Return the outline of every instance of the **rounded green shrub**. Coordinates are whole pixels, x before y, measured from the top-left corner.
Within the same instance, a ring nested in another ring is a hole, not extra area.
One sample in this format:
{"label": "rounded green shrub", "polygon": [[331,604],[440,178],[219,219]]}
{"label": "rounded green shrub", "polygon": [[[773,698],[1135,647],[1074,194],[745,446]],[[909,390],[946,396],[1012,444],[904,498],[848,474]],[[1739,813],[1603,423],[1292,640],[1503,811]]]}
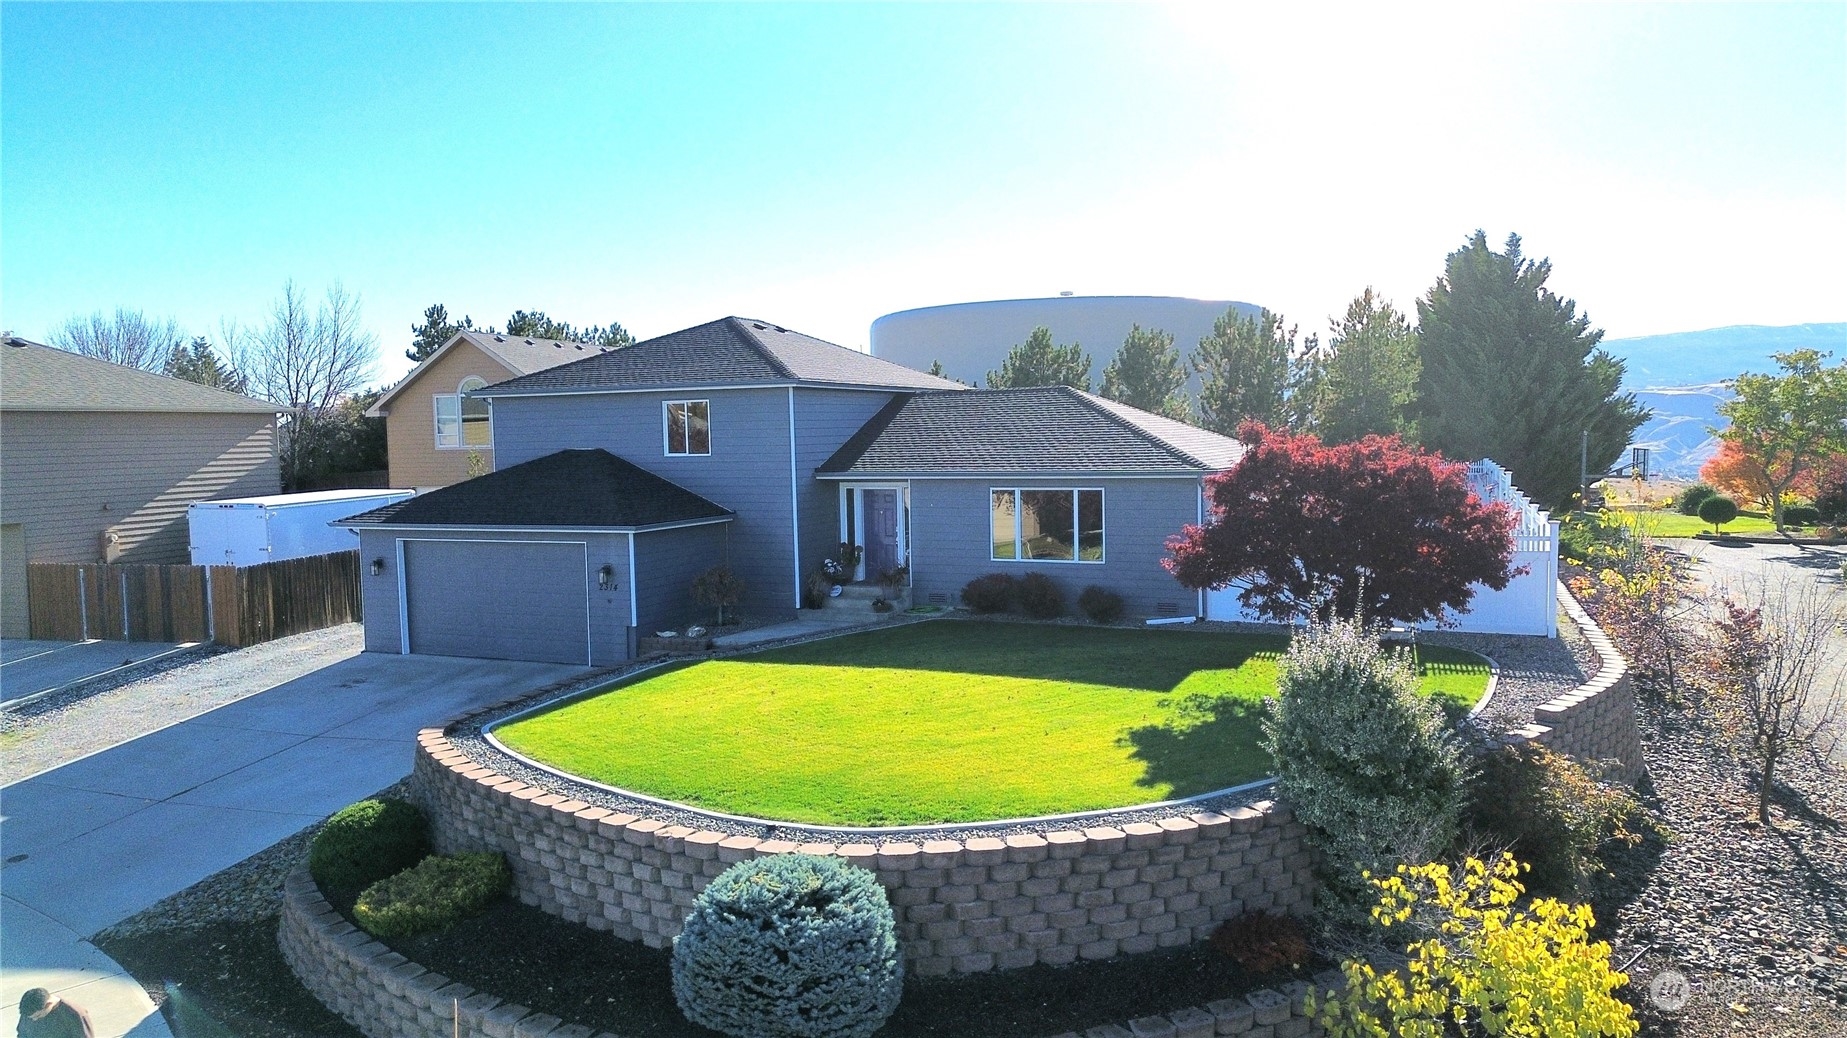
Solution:
{"label": "rounded green shrub", "polygon": [[1049,619],[1061,616],[1066,612],[1063,591],[1053,579],[1041,573],[1029,573],[1019,578],[1016,596],[1021,611],[1030,617],[1038,619]]}
{"label": "rounded green shrub", "polygon": [[1092,622],[1102,624],[1112,623],[1122,616],[1125,608],[1124,600],[1121,595],[1097,585],[1089,585],[1080,592],[1077,602],[1080,609]]}
{"label": "rounded green shrub", "polygon": [[1713,496],[1700,503],[1698,507],[1698,517],[1716,528],[1737,518],[1739,511],[1737,504],[1729,497]]}
{"label": "rounded green shrub", "polygon": [[332,815],[315,837],[309,855],[309,871],[322,889],[337,896],[351,897],[377,881],[412,866],[431,852],[427,822],[419,808],[403,800],[376,798],[357,802]]}
{"label": "rounded green shrub", "polygon": [[1783,513],[1783,519],[1786,525],[1800,527],[1811,527],[1819,524],[1821,517],[1819,510],[1813,506],[1801,505],[1794,505],[1784,508]]}
{"label": "rounded green shrub", "polygon": [[1323,919],[1363,925],[1375,894],[1363,873],[1388,874],[1397,863],[1427,860],[1445,851],[1456,835],[1467,797],[1469,772],[1465,753],[1436,705],[1418,693],[1409,654],[1389,652],[1380,645],[1379,630],[1355,621],[1338,620],[1311,626],[1294,638],[1279,668],[1278,693],[1264,722],[1265,746],[1277,763],[1279,798],[1289,802],[1321,857]]}
{"label": "rounded green shrub", "polygon": [[962,601],[975,613],[1004,613],[1013,607],[1016,594],[1016,580],[1011,575],[1003,573],[991,573],[976,578],[968,582],[961,591]]}
{"label": "rounded green shrub", "polygon": [[511,885],[511,872],[502,854],[490,852],[450,856],[431,855],[408,869],[374,883],[364,891],[354,905],[353,916],[360,927],[377,937],[396,937],[441,930],[477,912],[505,894]]}
{"label": "rounded green shrub", "polygon": [[863,1038],[876,1032],[899,1004],[903,978],[894,917],[884,891],[872,873],[831,857],[787,853],[739,863],[725,870],[699,895],[672,949],[672,984],[677,1003],[690,1022],[740,1038]]}
{"label": "rounded green shrub", "polygon": [[1718,494],[1717,490],[1704,482],[1698,482],[1682,490],[1676,499],[1677,510],[1683,515],[1697,516],[1700,503]]}

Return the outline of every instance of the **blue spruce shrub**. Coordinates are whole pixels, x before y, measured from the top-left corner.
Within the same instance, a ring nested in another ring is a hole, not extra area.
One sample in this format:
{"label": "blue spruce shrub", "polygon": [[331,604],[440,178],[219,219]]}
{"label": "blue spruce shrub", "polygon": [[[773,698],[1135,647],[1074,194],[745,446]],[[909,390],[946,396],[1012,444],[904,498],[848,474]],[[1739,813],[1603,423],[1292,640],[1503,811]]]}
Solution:
{"label": "blue spruce shrub", "polygon": [[831,857],[787,853],[739,863],[717,876],[699,896],[672,948],[672,982],[677,1003],[691,1022],[740,1038],[864,1038],[878,1030],[899,1004],[903,978],[894,917],[884,891],[871,873]]}

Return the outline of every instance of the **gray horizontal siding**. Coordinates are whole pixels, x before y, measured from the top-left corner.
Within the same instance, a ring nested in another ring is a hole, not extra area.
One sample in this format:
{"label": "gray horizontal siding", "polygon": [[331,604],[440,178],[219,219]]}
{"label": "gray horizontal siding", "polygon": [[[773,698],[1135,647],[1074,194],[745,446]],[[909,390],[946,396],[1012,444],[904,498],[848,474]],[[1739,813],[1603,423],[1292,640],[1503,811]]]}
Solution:
{"label": "gray horizontal siding", "polygon": [[730,524],[714,524],[636,534],[635,548],[638,630],[643,636],[661,630],[680,630],[692,623],[711,624],[715,617],[712,607],[696,604],[690,595],[693,579],[714,566],[730,564],[726,527]]}
{"label": "gray horizontal siding", "polygon": [[102,532],[113,527],[120,533],[121,563],[185,564],[190,560],[185,509],[195,501],[273,494],[279,491],[273,416],[260,414],[7,411],[0,413],[0,516],[23,526],[27,555],[32,562],[85,563],[102,561]]}
{"label": "gray horizontal siding", "polygon": [[[766,618],[792,616],[796,607],[789,434],[789,401],[787,389],[740,389],[712,391],[500,398],[495,401],[495,466],[504,468],[567,448],[602,448],[738,513],[728,531],[732,568],[746,585],[745,611]],[[710,400],[712,454],[704,457],[666,456],[662,447],[662,404],[679,398]],[[866,394],[882,402],[884,394]]]}
{"label": "gray horizontal siding", "polygon": [[[911,545],[915,601],[926,603],[939,593],[952,605],[960,604],[960,589],[969,581],[985,573],[1003,572],[1018,576],[1034,571],[1051,577],[1064,591],[1068,608],[1075,613],[1077,594],[1093,583],[1122,595],[1130,616],[1194,615],[1198,606],[1198,593],[1181,586],[1160,564],[1166,556],[1165,539],[1198,519],[1199,483],[1195,478],[1177,479],[1111,479],[1055,481],[971,480],[918,480],[911,482]],[[1105,561],[1101,563],[1036,562],[990,559],[989,488],[1007,486],[1034,488],[1102,487],[1105,493]]]}
{"label": "gray horizontal siding", "polygon": [[840,486],[837,482],[814,479],[814,471],[829,458],[891,399],[890,394],[796,389],[796,419],[797,469],[801,523],[801,566],[804,573],[816,572],[824,559],[835,552],[842,539]]}

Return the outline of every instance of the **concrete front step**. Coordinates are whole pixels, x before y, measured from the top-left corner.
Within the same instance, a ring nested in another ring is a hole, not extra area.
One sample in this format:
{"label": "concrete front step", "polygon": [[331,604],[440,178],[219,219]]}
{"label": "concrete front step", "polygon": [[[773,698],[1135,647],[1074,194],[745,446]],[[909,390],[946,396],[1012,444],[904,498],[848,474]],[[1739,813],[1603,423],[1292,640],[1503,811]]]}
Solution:
{"label": "concrete front step", "polygon": [[[873,608],[879,597],[877,589],[873,589],[871,594],[864,593],[866,589],[854,586],[843,587],[841,596],[825,599],[822,612],[872,616],[889,615],[889,613],[881,613]],[[902,590],[889,599],[893,606],[892,612],[901,612],[909,608],[909,590]]]}

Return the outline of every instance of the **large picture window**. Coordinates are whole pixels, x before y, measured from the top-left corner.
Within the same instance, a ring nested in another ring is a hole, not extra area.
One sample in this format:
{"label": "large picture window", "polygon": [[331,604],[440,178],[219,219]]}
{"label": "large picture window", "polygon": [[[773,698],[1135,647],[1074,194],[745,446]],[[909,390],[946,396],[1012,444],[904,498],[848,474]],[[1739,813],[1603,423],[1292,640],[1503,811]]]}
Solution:
{"label": "large picture window", "polygon": [[1098,563],[1104,562],[1104,497],[1102,489],[1029,489],[1007,488],[990,490],[991,559],[1002,560]]}
{"label": "large picture window", "polygon": [[707,455],[711,453],[710,440],[709,402],[705,400],[669,401],[664,405],[665,423],[665,454],[670,455]]}
{"label": "large picture window", "polygon": [[456,394],[439,394],[434,396],[435,422],[435,443],[438,448],[472,448],[492,446],[491,413],[487,400],[466,396],[470,392],[486,387],[484,379],[472,376],[460,382]]}

